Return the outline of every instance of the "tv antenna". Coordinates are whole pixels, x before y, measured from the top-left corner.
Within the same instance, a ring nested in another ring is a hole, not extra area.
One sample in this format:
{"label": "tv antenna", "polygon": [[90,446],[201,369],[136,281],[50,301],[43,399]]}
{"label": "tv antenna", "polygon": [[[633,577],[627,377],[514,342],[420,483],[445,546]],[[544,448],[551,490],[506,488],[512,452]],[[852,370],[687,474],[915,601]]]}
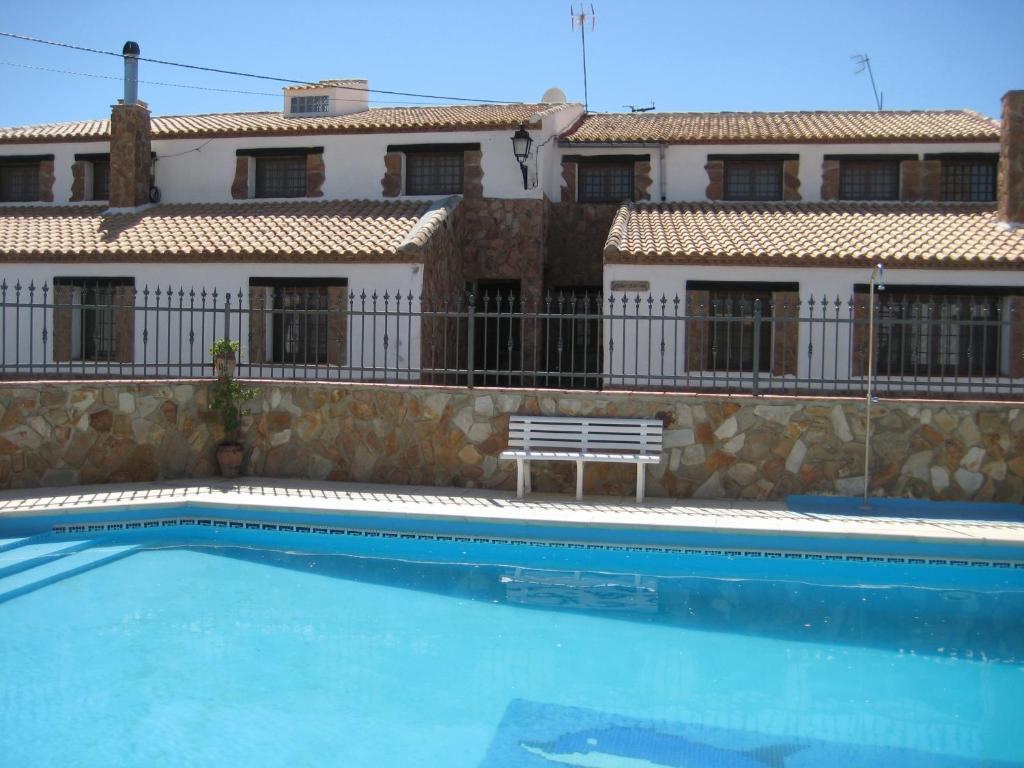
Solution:
{"label": "tv antenna", "polygon": [[652,99],[649,106],[643,107],[638,106],[634,105],[624,105],[625,108],[629,109],[631,113],[640,113],[654,111],[656,107]]}
{"label": "tv antenna", "polygon": [[869,56],[866,54],[857,54],[850,57],[857,66],[855,73],[856,75],[866,70],[868,72],[878,111],[882,111],[884,94],[878,91],[873,75]]}
{"label": "tv antenna", "polygon": [[578,11],[574,5],[571,5],[570,10],[572,29],[579,28],[581,35],[585,100],[584,98],[585,111],[589,111],[586,57],[585,34],[587,23],[589,22],[592,32],[596,25],[596,15],[592,4],[589,5],[589,12],[587,12],[585,5],[581,3]]}

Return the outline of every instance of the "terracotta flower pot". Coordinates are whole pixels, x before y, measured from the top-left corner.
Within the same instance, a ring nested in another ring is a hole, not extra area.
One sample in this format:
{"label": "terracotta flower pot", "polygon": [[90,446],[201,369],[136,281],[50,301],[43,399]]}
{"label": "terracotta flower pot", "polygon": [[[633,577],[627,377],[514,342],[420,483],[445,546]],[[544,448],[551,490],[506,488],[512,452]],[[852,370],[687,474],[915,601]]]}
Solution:
{"label": "terracotta flower pot", "polygon": [[240,472],[240,468],[244,458],[244,450],[242,445],[238,444],[222,444],[217,447],[216,456],[217,460],[222,476],[228,478],[233,478],[238,476]]}

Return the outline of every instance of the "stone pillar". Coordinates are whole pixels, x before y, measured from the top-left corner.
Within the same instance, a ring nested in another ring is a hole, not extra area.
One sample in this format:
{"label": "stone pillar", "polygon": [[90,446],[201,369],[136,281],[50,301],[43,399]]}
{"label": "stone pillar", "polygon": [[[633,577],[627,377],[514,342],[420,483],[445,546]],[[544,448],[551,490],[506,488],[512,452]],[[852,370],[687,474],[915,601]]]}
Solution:
{"label": "stone pillar", "polygon": [[85,200],[86,186],[86,161],[77,161],[72,164],[72,184],[70,198],[70,202],[80,202]]}
{"label": "stone pillar", "polygon": [[[347,359],[347,327],[348,313],[347,286],[328,286],[328,335],[327,364],[341,366],[345,364]],[[411,349],[406,352],[411,354]]]}
{"label": "stone pillar", "polygon": [[114,287],[112,303],[117,307],[115,318],[115,326],[116,342],[115,353],[116,361],[122,363],[132,363],[134,359],[135,336],[134,332],[135,292],[133,284]]}
{"label": "stone pillar", "polygon": [[249,174],[250,158],[247,156],[237,156],[235,172],[231,187],[231,194],[233,199],[245,199],[249,197]]}
{"label": "stone pillar", "polygon": [[998,218],[1008,224],[1024,225],[1024,90],[1008,91],[1002,98],[1002,111],[998,190]]}
{"label": "stone pillar", "polygon": [[109,202],[111,208],[134,208],[148,203],[152,176],[152,163],[150,137],[150,113],[145,103],[141,101],[131,105],[120,103],[112,106],[110,146],[110,195]]}
{"label": "stone pillar", "polygon": [[799,355],[798,343],[799,331],[799,292],[773,292],[771,309],[772,323],[772,358],[771,369],[773,375],[797,375]]}
{"label": "stone pillar", "polygon": [[840,192],[840,160],[824,160],[822,166],[821,200],[825,201],[838,200]]}
{"label": "stone pillar", "polygon": [[402,189],[402,167],[403,155],[399,152],[389,152],[384,155],[385,165],[385,173],[381,181],[382,191],[382,197],[397,197],[401,195]]}
{"label": "stone pillar", "polygon": [[1009,365],[1009,374],[1014,378],[1024,378],[1024,296],[1012,296],[1008,299],[1010,312],[1009,343],[1010,356]]}
{"label": "stone pillar", "polygon": [[323,154],[318,152],[312,152],[306,155],[306,197],[319,197],[323,196],[322,187],[325,180],[325,167],[323,159]]}
{"label": "stone pillar", "polygon": [[799,160],[785,160],[783,163],[783,201],[794,202],[801,200],[799,170]]}
{"label": "stone pillar", "polygon": [[851,351],[851,376],[866,376],[867,368],[868,316],[869,294],[855,294],[853,298],[852,318],[850,347]]}
{"label": "stone pillar", "polygon": [[267,288],[263,286],[252,286],[249,290],[249,358],[250,364],[256,366],[264,364],[266,360],[266,321],[267,317],[266,306]]}
{"label": "stone pillar", "polygon": [[708,184],[706,188],[706,195],[708,199],[714,201],[724,199],[724,161],[720,160],[709,160],[705,166],[708,177]]}
{"label": "stone pillar", "polygon": [[562,178],[564,183],[561,188],[561,202],[576,202],[577,182],[577,163],[572,161],[568,161],[562,160]]}
{"label": "stone pillar", "polygon": [[710,293],[705,290],[686,290],[684,311],[687,318],[684,337],[686,367],[687,371],[701,371],[707,367],[706,362],[710,340],[709,336],[710,324],[706,319],[710,313]]}
{"label": "stone pillar", "polygon": [[71,360],[72,340],[72,309],[71,305],[73,293],[72,287],[64,284],[54,284],[53,291],[52,352],[54,362],[65,362]]}
{"label": "stone pillar", "polygon": [[651,165],[650,161],[642,160],[634,163],[634,195],[633,199],[636,201],[649,201],[651,198],[650,190],[652,185],[651,170]]}
{"label": "stone pillar", "polygon": [[482,150],[465,150],[463,154],[463,195],[465,199],[483,199],[483,189]]}
{"label": "stone pillar", "polygon": [[941,160],[905,160],[900,163],[900,200],[907,202],[914,202],[937,201],[941,199]]}

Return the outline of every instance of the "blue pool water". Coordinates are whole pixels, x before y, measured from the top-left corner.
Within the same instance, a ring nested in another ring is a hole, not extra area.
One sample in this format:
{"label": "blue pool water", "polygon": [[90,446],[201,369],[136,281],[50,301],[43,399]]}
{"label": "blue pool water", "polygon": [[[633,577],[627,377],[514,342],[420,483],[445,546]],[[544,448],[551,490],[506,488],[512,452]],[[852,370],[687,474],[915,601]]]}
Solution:
{"label": "blue pool water", "polygon": [[658,766],[985,766],[1024,765],[1024,568],[982,561],[951,565],[789,557],[775,554],[545,546],[430,539],[339,536],[256,530],[207,530],[186,526],[174,529],[48,536],[0,545],[0,766],[440,766],[485,768],[570,765],[627,768]]}

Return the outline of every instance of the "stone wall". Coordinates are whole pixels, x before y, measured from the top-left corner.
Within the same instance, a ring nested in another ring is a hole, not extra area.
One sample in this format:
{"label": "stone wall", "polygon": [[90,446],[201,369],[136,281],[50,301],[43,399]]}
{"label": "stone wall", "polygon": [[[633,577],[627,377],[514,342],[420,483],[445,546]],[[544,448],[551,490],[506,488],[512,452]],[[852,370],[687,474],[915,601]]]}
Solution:
{"label": "stone wall", "polygon": [[[793,493],[860,494],[863,480],[863,402],[844,399],[770,398],[512,390],[469,390],[438,387],[261,382],[246,427],[250,454],[246,471],[255,475],[389,483],[514,488],[514,464],[497,459],[506,442],[508,417],[512,413],[606,415],[662,418],[667,426],[663,462],[647,471],[650,495],[707,498],[777,499]],[[221,433],[206,410],[210,380],[174,382],[85,382],[0,385],[0,487],[30,487],[210,476],[214,471],[214,446]],[[873,408],[872,493],[894,496],[1021,502],[1024,498],[1024,408],[1013,404],[949,402],[883,402]],[[629,494],[636,477],[632,465],[588,466],[584,489],[594,494]],[[571,493],[575,483],[572,463],[535,463],[535,489]]]}
{"label": "stone wall", "polygon": [[545,261],[545,291],[565,286],[579,287],[584,286],[601,287],[603,280],[603,253],[606,240],[619,204],[587,203],[549,203],[550,210],[547,237],[547,257]]}

